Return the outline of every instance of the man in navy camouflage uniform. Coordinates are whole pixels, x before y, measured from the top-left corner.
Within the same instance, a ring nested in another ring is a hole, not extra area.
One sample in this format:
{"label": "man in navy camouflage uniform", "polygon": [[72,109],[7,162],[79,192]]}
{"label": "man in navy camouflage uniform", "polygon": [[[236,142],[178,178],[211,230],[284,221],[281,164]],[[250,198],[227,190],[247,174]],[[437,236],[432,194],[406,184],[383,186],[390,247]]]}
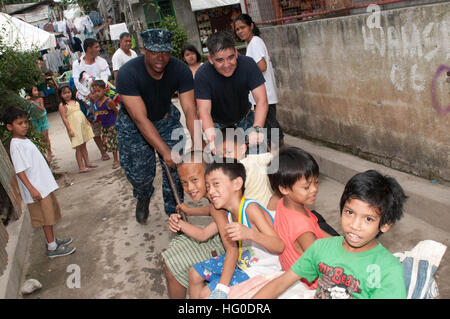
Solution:
{"label": "man in navy camouflage uniform", "polygon": [[[117,75],[116,86],[121,98],[121,105],[116,126],[118,134],[118,143],[120,163],[133,187],[133,194],[137,198],[136,213],[136,219],[140,224],[145,224],[149,214],[149,202],[154,191],[153,182],[156,170],[156,150],[160,161],[164,161],[170,168],[180,195],[180,200],[183,200],[183,191],[175,168],[177,160],[182,151],[179,146],[186,141],[180,121],[180,113],[171,101],[174,93],[178,91],[180,103],[186,118],[187,127],[191,135],[194,136],[194,122],[197,118],[194,98],[192,73],[186,64],[170,55],[173,48],[171,44],[172,32],[162,29],[151,29],[141,33],[144,46],[144,55],[134,58],[122,66]],[[163,178],[162,187],[165,213],[169,215],[176,212],[176,203],[164,169],[162,169]],[[175,145],[178,152],[172,151]]]}

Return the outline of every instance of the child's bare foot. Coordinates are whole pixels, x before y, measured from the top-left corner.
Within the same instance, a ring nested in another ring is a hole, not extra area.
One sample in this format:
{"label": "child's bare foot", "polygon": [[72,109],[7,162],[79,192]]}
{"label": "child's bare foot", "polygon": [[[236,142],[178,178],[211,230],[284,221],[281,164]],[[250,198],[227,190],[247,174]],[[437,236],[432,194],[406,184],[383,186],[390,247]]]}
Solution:
{"label": "child's bare foot", "polygon": [[119,162],[114,162],[112,167],[113,169],[117,169],[119,166]]}
{"label": "child's bare foot", "polygon": [[99,166],[97,164],[93,164],[91,163],[85,166],[88,168],[95,168]]}
{"label": "child's bare foot", "polygon": [[81,169],[80,168],[79,173],[86,173],[91,171],[92,169],[87,167],[83,169]]}

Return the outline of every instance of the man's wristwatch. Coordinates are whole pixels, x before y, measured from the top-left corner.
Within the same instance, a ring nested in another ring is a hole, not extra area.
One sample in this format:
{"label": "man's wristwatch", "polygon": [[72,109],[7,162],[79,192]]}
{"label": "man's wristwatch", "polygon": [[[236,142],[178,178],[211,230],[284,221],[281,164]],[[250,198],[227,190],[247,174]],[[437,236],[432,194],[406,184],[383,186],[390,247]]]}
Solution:
{"label": "man's wristwatch", "polygon": [[262,129],[260,128],[262,127],[257,126],[253,126],[252,129],[258,133],[260,133]]}

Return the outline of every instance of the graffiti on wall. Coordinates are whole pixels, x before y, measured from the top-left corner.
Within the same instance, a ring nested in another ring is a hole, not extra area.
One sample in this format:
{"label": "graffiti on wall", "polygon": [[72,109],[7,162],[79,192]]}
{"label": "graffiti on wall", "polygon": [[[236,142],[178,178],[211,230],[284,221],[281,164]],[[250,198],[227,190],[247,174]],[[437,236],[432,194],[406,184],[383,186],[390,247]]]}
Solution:
{"label": "graffiti on wall", "polygon": [[411,15],[406,22],[399,26],[387,25],[388,18],[385,15],[385,19],[381,19],[379,6],[373,6],[366,12],[371,12],[362,28],[362,34],[364,49],[365,50],[379,56],[390,63],[389,79],[395,89],[399,91],[403,91],[411,89],[418,93],[424,91],[426,87],[427,81],[432,81],[432,93],[433,107],[441,114],[445,114],[449,112],[449,107],[445,107],[440,106],[437,98],[438,92],[438,76],[447,69],[445,65],[441,65],[432,78],[429,68],[429,63],[438,57],[444,56],[445,61],[450,60],[450,38],[449,36],[450,26],[445,18],[440,21],[431,21],[421,28]]}
{"label": "graffiti on wall", "polygon": [[446,106],[442,107],[439,102],[437,96],[438,96],[436,88],[438,79],[441,74],[445,72],[448,75],[450,71],[450,67],[445,65],[440,65],[434,75],[432,81],[431,89],[432,97],[432,103],[434,108],[439,114],[444,115],[450,112],[450,104]]}

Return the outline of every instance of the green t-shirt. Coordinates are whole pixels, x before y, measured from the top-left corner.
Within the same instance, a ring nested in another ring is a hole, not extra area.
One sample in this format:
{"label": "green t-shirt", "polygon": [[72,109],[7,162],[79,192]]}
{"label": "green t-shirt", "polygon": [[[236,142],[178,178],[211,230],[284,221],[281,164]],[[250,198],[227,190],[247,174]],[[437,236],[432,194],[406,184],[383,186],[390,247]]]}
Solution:
{"label": "green t-shirt", "polygon": [[353,253],[345,250],[342,244],[344,238],[340,236],[316,240],[302,255],[291,268],[297,275],[311,282],[319,276],[318,286],[316,293],[316,298],[326,299],[330,298],[349,297],[357,299],[406,299],[403,268],[398,259],[379,243],[376,247],[365,252]]}

